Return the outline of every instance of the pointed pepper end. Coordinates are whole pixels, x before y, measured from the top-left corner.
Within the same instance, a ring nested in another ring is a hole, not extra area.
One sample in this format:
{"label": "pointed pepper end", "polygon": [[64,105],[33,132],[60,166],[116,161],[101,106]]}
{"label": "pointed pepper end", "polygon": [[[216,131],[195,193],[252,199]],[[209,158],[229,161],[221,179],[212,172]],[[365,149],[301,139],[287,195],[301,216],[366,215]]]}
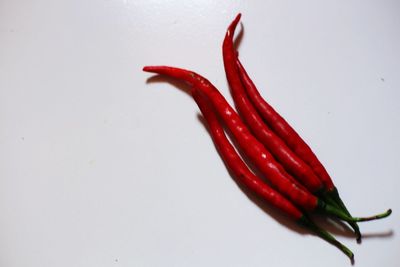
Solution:
{"label": "pointed pepper end", "polygon": [[233,34],[237,25],[240,20],[241,16],[241,13],[239,13],[231,23],[228,28],[227,33],[227,37],[230,36],[233,38]]}
{"label": "pointed pepper end", "polygon": [[362,238],[361,234],[359,235],[357,235],[356,240],[358,244],[361,244],[362,242]]}
{"label": "pointed pepper end", "polygon": [[152,71],[152,67],[150,66],[144,66],[142,70],[146,72],[151,72]]}

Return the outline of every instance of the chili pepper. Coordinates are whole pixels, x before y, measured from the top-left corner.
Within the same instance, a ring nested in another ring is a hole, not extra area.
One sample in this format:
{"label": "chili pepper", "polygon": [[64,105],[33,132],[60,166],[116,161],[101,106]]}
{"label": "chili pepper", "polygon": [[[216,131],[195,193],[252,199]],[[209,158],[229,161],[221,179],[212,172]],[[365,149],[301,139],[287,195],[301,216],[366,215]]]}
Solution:
{"label": "chili pepper", "polygon": [[308,165],[304,162],[287,146],[285,142],[276,135],[264,122],[257,112],[248,98],[242,84],[236,64],[236,52],[233,45],[233,37],[235,29],[239,21],[241,15],[239,14],[228,28],[223,44],[223,60],[227,79],[230,86],[233,98],[239,112],[255,136],[289,172],[294,175],[294,177],[310,191],[314,193],[321,191],[323,189],[323,185],[319,179]]}
{"label": "chili pepper", "polygon": [[236,60],[236,64],[240,74],[240,77],[248,96],[259,113],[262,117],[276,133],[289,147],[311,167],[321,180],[325,187],[326,191],[335,191],[335,186],[331,178],[322,164],[307,144],[282,116],[270,105],[265,100],[261,95],[238,58]]}
{"label": "chili pepper", "polygon": [[298,186],[294,179],[290,179],[281,165],[277,164],[273,157],[256,138],[254,138],[237,114],[220,93],[210,82],[201,76],[193,72],[187,70],[164,66],[147,66],[142,70],[150,72],[167,75],[184,81],[196,88],[208,97],[214,107],[234,136],[239,145],[246,154],[267,177],[276,188],[281,192],[285,192],[288,197],[297,204],[307,210],[312,210],[318,205],[318,199],[305,190]]}
{"label": "chili pepper", "polygon": [[[317,175],[324,186],[323,195],[329,202],[335,204],[346,212],[350,216],[349,211],[340,197],[339,193],[330,176],[322,164],[309,146],[281,115],[270,105],[265,100],[261,95],[238,58],[236,52],[236,64],[242,83],[249,98],[257,111],[273,130],[286,144],[297,155],[307,164],[308,164],[315,174]],[[353,225],[358,233],[358,240],[361,240],[361,234],[359,233],[358,226]],[[240,19],[240,15],[235,19]]]}
{"label": "chili pepper", "polygon": [[[255,85],[249,76],[238,57],[236,63],[242,83],[249,98],[252,103],[262,117],[279,137],[285,142],[288,147],[294,151],[304,162],[310,166],[314,173],[318,176],[324,187],[320,194],[325,200],[341,209],[349,216],[352,216],[340,197],[338,191],[326,170],[311,149],[293,128],[287,123],[285,119],[270,106],[260,94]],[[358,243],[361,242],[361,233],[357,224],[353,222],[349,224],[354,229]]]}
{"label": "chili pepper", "polygon": [[[259,111],[258,106],[257,90],[251,86],[252,83],[240,62],[233,44],[233,38],[235,29],[242,15],[238,14],[228,28],[223,44],[223,52],[224,64],[227,78],[232,92],[233,98],[241,114],[255,135],[272,153],[284,166],[288,170],[311,192],[322,196],[325,201],[343,210],[346,214],[350,216],[350,214],[339,197],[340,202],[337,201],[336,195],[323,194],[332,188],[333,184],[322,164],[315,166],[303,160],[302,155],[297,154],[296,151],[285,142],[285,138],[281,138],[264,123],[265,117],[261,118],[260,115],[267,115]],[[361,233],[357,224],[353,222],[349,224],[354,230],[357,240],[361,242]],[[271,127],[275,126],[279,128],[281,124],[278,120],[280,116],[273,116],[268,122]],[[322,179],[317,175],[322,175]],[[308,150],[312,152],[308,146]]]}
{"label": "chili pepper", "polygon": [[276,189],[291,200],[296,205],[307,211],[320,211],[337,217],[345,221],[350,222],[363,221],[379,219],[389,216],[391,213],[391,209],[385,212],[374,216],[362,218],[348,216],[340,210],[333,206],[327,204],[323,201],[297,185],[295,181],[273,157],[265,148],[250,132],[237,114],[217,89],[205,78],[194,72],[177,68],[165,66],[145,66],[143,71],[166,75],[170,77],[182,80],[196,88],[209,99],[213,106],[235,138],[239,146]]}
{"label": "chili pepper", "polygon": [[207,103],[207,99],[195,88],[193,88],[192,93],[193,98],[197,104],[209,128],[210,135],[213,139],[217,149],[227,166],[238,179],[242,183],[246,185],[246,186],[280,210],[282,210],[294,220],[300,220],[303,215],[303,213],[279,193],[264,183],[262,179],[253,174],[238,154],[226,136],[223,128],[215,114],[212,107]]}
{"label": "chili pepper", "polygon": [[315,233],[328,242],[333,244],[346,254],[352,261],[355,255],[346,247],[328,233],[317,226],[301,211],[283,196],[266,184],[258,177],[252,173],[243,161],[227,138],[222,127],[207,100],[196,88],[193,88],[192,95],[200,110],[208,126],[210,134],[221,157],[227,166],[232,172],[235,177],[239,179],[239,182],[243,184],[252,191],[268,203],[272,205],[297,222]]}
{"label": "chili pepper", "polygon": [[331,178],[322,164],[307,144],[282,116],[270,105],[265,100],[261,95],[238,58],[237,57],[236,64],[240,74],[240,77],[248,96],[259,113],[262,117],[276,133],[281,138],[285,141],[287,145],[309,165],[322,181],[327,191],[332,191],[335,187]]}

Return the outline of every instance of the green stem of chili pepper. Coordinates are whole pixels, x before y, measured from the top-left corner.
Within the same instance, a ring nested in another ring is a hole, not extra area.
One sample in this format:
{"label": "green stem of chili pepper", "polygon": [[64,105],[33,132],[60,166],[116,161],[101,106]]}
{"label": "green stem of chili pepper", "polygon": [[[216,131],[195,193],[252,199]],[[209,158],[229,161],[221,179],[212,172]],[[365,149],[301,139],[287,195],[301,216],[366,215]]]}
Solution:
{"label": "green stem of chili pepper", "polygon": [[323,239],[339,248],[343,253],[349,257],[352,262],[354,261],[354,255],[352,251],[337,240],[330,234],[326,231],[320,228],[309,219],[307,217],[303,216],[298,220],[299,224],[309,229]]}
{"label": "green stem of chili pepper", "polygon": [[318,211],[322,211],[328,214],[330,214],[339,218],[347,222],[362,222],[375,220],[382,219],[387,217],[392,213],[392,209],[389,209],[385,212],[371,216],[365,217],[353,217],[346,214],[345,212],[338,208],[334,206],[327,204],[324,202],[319,200],[318,203],[317,209]]}
{"label": "green stem of chili pepper", "polygon": [[[340,209],[349,216],[351,217],[351,215],[347,209],[346,208],[336,201],[335,201],[331,195],[326,193],[324,193],[320,194],[321,197],[326,203],[336,207],[336,208]],[[354,231],[354,234],[355,232],[357,242],[360,243],[361,241],[362,235],[359,228],[358,224],[355,222],[348,222],[348,223]]]}
{"label": "green stem of chili pepper", "polygon": [[313,193],[324,188],[323,184],[318,177],[313,171],[311,167],[305,163],[302,159],[291,150],[287,145],[263,120],[251,102],[247,95],[243,84],[241,80],[239,71],[236,65],[237,53],[234,47],[233,40],[235,30],[241,16],[239,13],[229,26],[226,32],[222,47],[223,55],[223,59],[226,76],[230,87],[232,96],[238,111],[244,122],[252,133],[268,150],[285,169],[288,172],[292,174],[294,178],[308,190]]}

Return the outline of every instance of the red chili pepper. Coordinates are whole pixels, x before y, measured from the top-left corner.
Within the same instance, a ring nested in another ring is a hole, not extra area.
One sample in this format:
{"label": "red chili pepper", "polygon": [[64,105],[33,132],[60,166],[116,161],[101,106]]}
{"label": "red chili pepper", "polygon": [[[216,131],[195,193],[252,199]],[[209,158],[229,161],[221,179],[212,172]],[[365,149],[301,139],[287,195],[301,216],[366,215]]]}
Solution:
{"label": "red chili pepper", "polygon": [[328,214],[335,216],[348,222],[373,220],[386,217],[391,214],[391,210],[381,214],[365,218],[350,217],[337,208],[327,204],[323,201],[297,185],[295,181],[273,157],[265,148],[250,132],[237,114],[220,93],[207,79],[194,72],[182,69],[165,66],[147,66],[142,69],[148,72],[166,75],[186,82],[194,87],[207,97],[228,128],[232,133],[240,147],[265,176],[276,189],[304,210],[309,211],[319,210]]}
{"label": "red chili pepper", "polygon": [[[336,206],[344,211],[349,216],[351,216],[345,205],[339,196],[338,192],[326,170],[316,157],[310,148],[290,125],[264,100],[239,59],[237,57],[236,62],[242,83],[249,98],[254,106],[265,121],[284,142],[302,159],[309,165],[324,185],[323,189],[320,193],[328,203]],[[350,226],[354,229],[358,243],[361,242],[361,233],[357,223],[351,221]]]}
{"label": "red chili pepper", "polygon": [[322,164],[307,144],[299,135],[275,109],[265,101],[265,100],[260,94],[256,87],[238,58],[237,57],[236,63],[241,79],[248,96],[259,113],[262,117],[274,131],[302,160],[308,164],[321,180],[325,187],[325,191],[333,191],[335,188],[333,181]]}
{"label": "red chili pepper", "polygon": [[[223,45],[223,50],[224,64],[228,81],[230,85],[234,100],[240,112],[256,136],[289,171],[293,173],[296,178],[312,192],[322,196],[329,203],[343,210],[347,215],[351,216],[344,204],[341,200],[328,174],[325,169],[302,139],[297,134],[273,109],[273,108],[264,101],[258,92],[238,58],[237,52],[234,48],[233,41],[234,32],[241,15],[239,14],[228,28]],[[295,134],[288,133],[286,136],[281,136],[279,131],[275,131],[275,128],[282,129],[285,125],[289,126]],[[361,233],[357,224],[353,222],[350,224],[354,231],[359,242],[361,241]],[[303,159],[304,153],[310,153],[315,156],[311,162]],[[293,148],[296,138],[299,138],[306,145]],[[274,131],[273,131],[264,123],[264,119],[269,125]],[[331,191],[331,194],[323,194],[323,193]],[[302,152],[304,152],[299,154],[296,148]]]}
{"label": "red chili pepper", "polygon": [[238,154],[235,149],[227,138],[222,127],[207,100],[199,91],[194,88],[192,91],[192,95],[205,119],[209,129],[210,134],[221,157],[227,166],[232,172],[235,177],[239,179],[239,182],[243,184],[268,203],[271,204],[302,225],[314,232],[322,238],[338,247],[342,251],[352,260],[354,256],[352,252],[328,233],[317,226],[301,211],[283,196],[279,193],[264,183],[262,179],[253,174]]}
{"label": "red chili pepper", "polygon": [[[236,62],[242,83],[252,103],[262,117],[282,140],[301,158],[309,165],[324,185],[324,190],[322,194],[330,203],[336,205],[344,211],[347,215],[351,216],[351,215],[344,203],[340,197],[337,189],[328,173],[322,164],[308,145],[283,117],[270,105],[265,100],[261,95],[238,58],[237,57]],[[357,240],[361,242],[361,234],[356,223],[351,224],[357,235]]]}
{"label": "red chili pepper", "polygon": [[289,201],[279,193],[264,183],[264,181],[252,173],[236,151],[226,136],[223,128],[220,124],[210,105],[207,103],[207,99],[197,90],[194,88],[192,91],[192,95],[208,125],[210,134],[213,139],[217,149],[227,166],[238,179],[242,183],[265,200],[284,212],[294,220],[300,220],[304,214]]}
{"label": "red chili pepper", "polygon": [[174,78],[180,79],[195,87],[210,99],[214,107],[234,136],[239,145],[246,154],[274,186],[280,192],[285,195],[296,204],[308,211],[314,210],[318,205],[318,199],[300,186],[283,168],[254,136],[250,132],[237,114],[220,93],[210,82],[201,76],[191,71],[165,66],[147,66],[142,70],[150,72],[167,75]]}
{"label": "red chili pepper", "polygon": [[230,86],[233,98],[239,112],[243,117],[249,127],[258,140],[269,150],[284,167],[289,172],[296,178],[309,190],[314,193],[323,190],[323,185],[320,180],[306,163],[302,160],[287,146],[285,142],[281,139],[266,125],[253,106],[247,96],[240,78],[238,69],[236,65],[236,51],[233,44],[233,37],[235,29],[240,19],[240,13],[228,28],[223,44],[223,57],[226,76]]}

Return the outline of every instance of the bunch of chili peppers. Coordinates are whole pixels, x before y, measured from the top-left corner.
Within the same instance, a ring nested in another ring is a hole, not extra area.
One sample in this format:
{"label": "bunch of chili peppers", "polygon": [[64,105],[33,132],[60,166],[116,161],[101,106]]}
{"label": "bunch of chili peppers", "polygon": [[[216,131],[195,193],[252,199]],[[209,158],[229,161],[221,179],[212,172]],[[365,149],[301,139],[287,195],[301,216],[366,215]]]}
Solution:
{"label": "bunch of chili peppers", "polygon": [[[352,217],[339,195],[338,191],[327,171],[311,149],[293,128],[266,101],[261,95],[238,58],[238,54],[233,43],[234,32],[242,14],[238,14],[227,30],[223,43],[223,58],[226,75],[238,113],[232,108],[215,86],[205,78],[195,72],[183,69],[166,66],[145,66],[144,71],[168,76],[185,82],[190,85],[190,93],[198,106],[208,126],[210,134],[221,157],[234,176],[245,186],[264,200],[283,212],[288,216],[338,248],[343,252],[353,261],[354,257],[352,251],[338,241],[330,234],[316,225],[308,215],[313,212],[317,212],[332,216],[348,223],[354,230],[358,242],[362,238],[357,222],[368,221],[386,217],[391,214],[391,210],[369,217]],[[226,129],[232,134],[235,143],[263,177],[257,176],[243,160],[226,136]]]}

